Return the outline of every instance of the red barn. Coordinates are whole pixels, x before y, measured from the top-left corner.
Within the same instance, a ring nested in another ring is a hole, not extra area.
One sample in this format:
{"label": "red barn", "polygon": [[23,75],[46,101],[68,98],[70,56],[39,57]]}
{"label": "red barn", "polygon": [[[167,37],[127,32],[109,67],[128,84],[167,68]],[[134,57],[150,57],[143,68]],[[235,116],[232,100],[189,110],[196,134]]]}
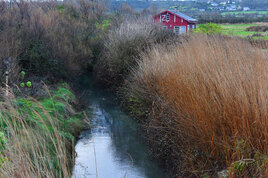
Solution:
{"label": "red barn", "polygon": [[186,32],[191,29],[195,29],[198,21],[197,20],[179,12],[177,12],[166,10],[154,16],[154,21],[156,22],[160,22],[162,23],[164,28],[173,30],[175,33],[182,34]]}

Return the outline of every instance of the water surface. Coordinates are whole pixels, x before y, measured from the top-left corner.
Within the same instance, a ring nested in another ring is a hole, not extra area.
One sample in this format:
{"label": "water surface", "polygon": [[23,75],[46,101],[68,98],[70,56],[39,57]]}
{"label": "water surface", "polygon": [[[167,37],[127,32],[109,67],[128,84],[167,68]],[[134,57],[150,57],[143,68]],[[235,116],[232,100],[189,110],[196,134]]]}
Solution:
{"label": "water surface", "polygon": [[93,117],[91,123],[91,129],[83,132],[80,137],[75,148],[77,155],[73,172],[73,177],[79,178],[82,177],[91,178],[95,177],[102,178],[162,178],[168,177],[164,173],[162,169],[159,168],[156,162],[151,160],[148,155],[148,151],[142,135],[137,128],[136,123],[123,112],[121,111],[119,106],[117,105],[114,97],[108,93],[99,89],[90,87],[90,89],[85,90],[83,100],[87,101],[88,111],[93,113]]}

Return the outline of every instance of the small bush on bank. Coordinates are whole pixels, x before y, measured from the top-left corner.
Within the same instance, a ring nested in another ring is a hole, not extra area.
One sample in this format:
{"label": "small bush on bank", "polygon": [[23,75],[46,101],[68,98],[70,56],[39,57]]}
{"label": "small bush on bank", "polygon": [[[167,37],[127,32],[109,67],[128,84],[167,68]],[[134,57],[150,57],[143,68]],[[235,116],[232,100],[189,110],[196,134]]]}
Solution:
{"label": "small bush on bank", "polygon": [[136,71],[133,71],[131,76],[126,83],[124,93],[125,103],[133,117],[138,116],[138,120],[142,123],[146,131],[151,149],[155,156],[159,158],[178,175],[187,176],[191,175],[200,176],[207,174],[216,176],[217,172],[227,169],[227,174],[235,176],[267,176],[267,159],[268,149],[266,141],[268,139],[267,124],[268,112],[267,108],[268,104],[268,67],[267,58],[262,51],[253,47],[241,40],[215,36],[197,35],[192,35],[186,40],[168,49],[162,46],[155,47],[147,54],[143,55]]}
{"label": "small bush on bank", "polygon": [[130,72],[133,69],[137,66],[137,59],[139,59],[141,53],[146,51],[154,45],[163,43],[167,44],[171,43],[176,40],[176,35],[170,31],[163,29],[161,25],[154,23],[152,19],[137,17],[124,20],[119,26],[111,30],[105,42],[104,55],[98,64],[96,68],[97,73],[97,77],[101,80],[103,80],[105,84],[112,85],[120,85],[122,81]]}
{"label": "small bush on bank", "polygon": [[63,62],[56,59],[53,59],[52,55],[49,49],[48,50],[48,45],[44,43],[41,41],[31,41],[31,43],[26,46],[24,53],[20,56],[19,55],[20,63],[22,68],[27,70],[29,73],[34,74],[48,75],[49,74],[54,76],[58,76],[66,74],[59,68],[61,68],[63,64],[61,62]]}
{"label": "small bush on bank", "polygon": [[0,129],[2,134],[0,138],[0,171],[1,177],[71,177],[72,166],[74,157],[73,151],[74,147],[74,137],[78,136],[79,131],[85,127],[85,125],[82,121],[83,115],[74,111],[73,107],[69,104],[75,99],[73,95],[66,87],[60,87],[55,91],[51,91],[51,97],[41,99],[38,101],[32,98],[10,98],[0,102],[0,108],[1,112],[0,117]]}

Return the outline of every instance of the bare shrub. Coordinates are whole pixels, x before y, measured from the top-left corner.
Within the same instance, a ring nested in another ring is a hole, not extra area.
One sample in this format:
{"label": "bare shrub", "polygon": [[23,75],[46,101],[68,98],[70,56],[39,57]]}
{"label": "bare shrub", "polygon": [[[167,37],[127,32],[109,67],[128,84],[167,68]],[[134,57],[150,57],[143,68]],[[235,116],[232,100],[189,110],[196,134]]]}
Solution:
{"label": "bare shrub", "polygon": [[215,176],[217,172],[230,167],[228,174],[239,176],[263,176],[267,175],[266,155],[268,154],[268,145],[266,141],[268,137],[267,129],[268,125],[268,64],[267,58],[261,50],[254,48],[248,43],[240,40],[215,36],[193,35],[169,49],[162,46],[155,47],[147,54],[143,54],[136,71],[134,71],[126,84],[125,93],[125,101],[131,114],[138,117],[145,129],[155,157],[164,158],[166,165],[175,168],[174,172],[184,176],[189,175],[201,176],[207,173]]}
{"label": "bare shrub", "polygon": [[[171,43],[172,40],[176,39],[176,37],[173,33],[163,29],[159,24],[153,23],[152,19],[139,17],[135,18],[132,18],[124,20],[119,27],[111,30],[105,42],[105,47],[103,59],[99,62],[98,69],[99,73],[98,74],[98,78],[104,80],[106,84],[115,84],[115,80],[118,85],[129,73],[131,68],[137,65],[137,61],[140,57],[141,52],[145,52],[155,44],[164,43]],[[101,71],[99,68],[102,68]]]}

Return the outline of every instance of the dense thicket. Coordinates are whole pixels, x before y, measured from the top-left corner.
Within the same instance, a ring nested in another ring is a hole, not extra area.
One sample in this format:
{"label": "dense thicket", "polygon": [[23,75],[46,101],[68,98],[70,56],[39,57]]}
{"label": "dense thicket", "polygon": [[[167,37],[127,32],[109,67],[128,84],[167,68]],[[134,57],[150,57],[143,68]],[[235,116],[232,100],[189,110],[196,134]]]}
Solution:
{"label": "dense thicket", "polygon": [[[14,65],[18,68],[12,68],[13,72],[15,70],[19,71],[23,70],[32,75],[41,76],[48,78],[52,81],[73,76],[77,71],[81,71],[89,67],[94,60],[98,57],[102,43],[103,34],[106,29],[103,12],[105,10],[103,5],[82,0],[74,4],[59,4],[51,2],[48,3],[44,2],[27,3],[29,2],[12,3],[11,7],[6,3],[0,2],[0,62],[0,76],[2,76],[7,66]],[[10,77],[11,81],[16,79],[16,75]]]}

